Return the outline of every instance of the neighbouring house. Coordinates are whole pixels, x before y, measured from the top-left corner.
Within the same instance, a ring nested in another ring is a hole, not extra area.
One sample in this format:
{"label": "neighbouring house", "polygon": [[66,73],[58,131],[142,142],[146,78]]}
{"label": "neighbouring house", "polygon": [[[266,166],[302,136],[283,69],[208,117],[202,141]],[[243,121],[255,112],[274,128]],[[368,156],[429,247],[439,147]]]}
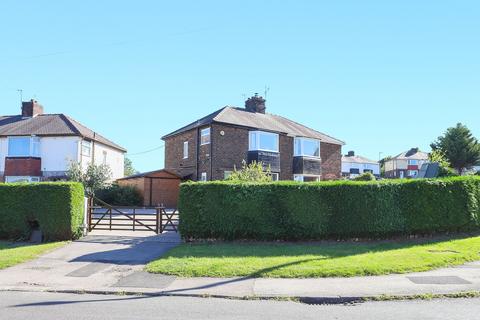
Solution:
{"label": "neighbouring house", "polygon": [[419,148],[413,148],[390,159],[385,162],[385,174],[384,174],[386,178],[415,178],[419,175],[419,171],[423,164],[428,162],[429,154],[425,152],[420,151]]}
{"label": "neighbouring house", "polygon": [[111,168],[113,180],[124,176],[124,159],[125,149],[69,117],[63,114],[45,114],[43,107],[35,100],[22,103],[21,115],[5,116],[0,116],[0,181],[8,182],[61,180],[66,178],[66,172],[71,161],[79,162],[84,168],[92,161],[97,164],[106,164]]}
{"label": "neighbouring house", "polygon": [[133,186],[139,190],[143,197],[145,206],[164,206],[168,208],[176,208],[181,180],[181,177],[170,171],[164,169],[158,170],[134,175],[118,179],[117,182],[120,186]]}
{"label": "neighbouring house", "polygon": [[320,180],[339,179],[341,175],[341,149],[344,142],[320,132],[283,117],[266,112],[265,99],[256,95],[246,100],[244,108],[226,106],[163,137],[165,144],[165,168],[183,178],[196,181],[221,180],[229,176],[235,168],[241,168],[243,160],[249,163],[254,161],[261,162],[271,170],[273,180],[316,181]]}
{"label": "neighbouring house", "polygon": [[354,151],[349,151],[348,154],[342,157],[342,176],[344,177],[353,178],[367,172],[371,173],[377,177],[381,176],[380,175],[380,166],[378,162],[374,161],[362,156],[356,155]]}

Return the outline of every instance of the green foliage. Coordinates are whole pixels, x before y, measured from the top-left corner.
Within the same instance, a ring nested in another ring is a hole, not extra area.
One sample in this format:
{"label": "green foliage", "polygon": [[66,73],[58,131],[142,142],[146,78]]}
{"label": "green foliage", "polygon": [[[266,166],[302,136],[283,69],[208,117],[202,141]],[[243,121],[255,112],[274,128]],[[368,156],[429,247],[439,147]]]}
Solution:
{"label": "green foliage", "polygon": [[115,183],[105,188],[101,189],[96,192],[96,197],[107,203],[111,205],[124,206],[143,206],[143,198],[140,192],[136,187],[132,186],[121,186]]}
{"label": "green foliage", "polygon": [[140,173],[134,168],[132,160],[128,158],[125,158],[124,161],[124,175],[127,177],[133,175]]}
{"label": "green foliage", "polygon": [[473,167],[476,163],[480,162],[480,144],[465,125],[459,123],[454,127],[448,128],[444,135],[439,137],[431,146],[432,150],[437,150],[441,151],[450,164],[454,168],[461,174],[467,169]]}
{"label": "green foliage", "polygon": [[197,238],[275,240],[303,240],[333,238],[351,238],[355,237],[382,238],[397,235],[424,233],[451,232],[477,230],[480,224],[480,177],[455,177],[431,180],[425,179],[376,181],[366,182],[338,181],[310,183],[282,182],[276,183],[243,183],[229,182],[185,183],[181,185],[179,207],[182,216],[180,227],[182,235],[187,238]]}
{"label": "green foliage", "polygon": [[358,176],[351,180],[358,181],[374,181],[376,180],[375,176],[371,173],[370,172],[366,172]]}
{"label": "green foliage", "polygon": [[41,230],[46,241],[61,240],[67,240],[78,237],[81,232],[81,226],[83,221],[84,207],[84,190],[82,185],[78,183],[66,182],[61,183],[55,182],[48,183],[34,183],[30,184],[26,183],[0,184],[0,238],[7,239],[25,239],[30,233],[32,223],[38,223]]}
{"label": "green foliage", "polygon": [[437,150],[433,150],[429,155],[429,161],[434,163],[438,163],[439,165],[439,170],[438,177],[447,177],[458,176],[458,173],[452,168],[450,163],[443,152],[444,151],[442,151],[438,149]]}
{"label": "green foliage", "polygon": [[70,181],[79,182],[83,184],[85,191],[88,196],[94,195],[97,190],[102,189],[107,187],[111,178],[112,174],[109,166],[104,164],[98,165],[92,163],[88,164],[86,170],[83,170],[81,164],[77,162],[73,161],[71,161],[67,170],[67,176]]}
{"label": "green foliage", "polygon": [[237,171],[236,167],[233,173],[229,176],[227,180],[243,182],[270,182],[272,181],[270,168],[269,167],[265,169],[261,162],[253,162],[247,165],[245,160],[242,163],[242,169]]}

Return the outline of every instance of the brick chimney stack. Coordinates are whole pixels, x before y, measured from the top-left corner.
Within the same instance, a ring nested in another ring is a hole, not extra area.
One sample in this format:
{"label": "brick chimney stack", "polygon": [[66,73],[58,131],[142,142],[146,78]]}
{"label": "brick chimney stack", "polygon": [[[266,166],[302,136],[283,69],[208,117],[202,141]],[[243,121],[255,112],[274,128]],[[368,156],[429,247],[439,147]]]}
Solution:
{"label": "brick chimney stack", "polygon": [[44,110],[42,105],[39,104],[36,100],[32,99],[30,101],[22,102],[22,117],[34,117],[38,115],[43,114]]}
{"label": "brick chimney stack", "polygon": [[245,109],[250,112],[253,112],[265,114],[266,107],[265,104],[266,100],[262,97],[257,94],[259,93],[254,93],[256,94],[252,97],[248,98],[245,103]]}

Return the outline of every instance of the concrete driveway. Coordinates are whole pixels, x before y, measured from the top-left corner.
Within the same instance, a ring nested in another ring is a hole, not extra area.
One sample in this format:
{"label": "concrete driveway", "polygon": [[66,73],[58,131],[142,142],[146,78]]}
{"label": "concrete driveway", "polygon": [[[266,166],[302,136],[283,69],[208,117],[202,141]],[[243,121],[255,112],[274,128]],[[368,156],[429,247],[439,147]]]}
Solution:
{"label": "concrete driveway", "polygon": [[0,271],[0,289],[7,289],[28,290],[32,289],[49,290],[88,290],[111,286],[132,273],[143,270],[145,264],[161,256],[180,243],[180,237],[177,233],[169,232],[159,235],[155,235],[138,232],[126,232],[113,234],[96,232],[29,262],[5,269]]}

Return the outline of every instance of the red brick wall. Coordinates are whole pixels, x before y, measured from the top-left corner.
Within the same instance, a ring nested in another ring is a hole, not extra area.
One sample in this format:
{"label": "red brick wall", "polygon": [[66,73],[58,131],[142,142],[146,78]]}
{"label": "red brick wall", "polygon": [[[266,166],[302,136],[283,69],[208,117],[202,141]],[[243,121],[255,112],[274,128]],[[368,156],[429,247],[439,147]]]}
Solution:
{"label": "red brick wall", "polygon": [[[189,177],[193,180],[197,180],[196,161],[196,152],[197,130],[195,129],[166,139],[165,142],[165,169],[172,171],[182,177]],[[183,145],[184,141],[189,141],[189,156],[187,159],[183,159]]]}
{"label": "red brick wall", "polygon": [[41,158],[26,157],[18,158],[11,158],[7,157],[5,160],[5,176],[35,176],[39,177],[42,176],[41,167]]}
{"label": "red brick wall", "polygon": [[321,142],[321,158],[322,162],[321,167],[321,180],[330,180],[337,179],[341,178],[341,145],[330,144]]}
{"label": "red brick wall", "polygon": [[293,152],[294,154],[293,146],[293,142],[294,138],[289,136],[284,135],[280,135],[279,140],[280,164],[281,170],[279,178],[281,180],[293,180]]}

